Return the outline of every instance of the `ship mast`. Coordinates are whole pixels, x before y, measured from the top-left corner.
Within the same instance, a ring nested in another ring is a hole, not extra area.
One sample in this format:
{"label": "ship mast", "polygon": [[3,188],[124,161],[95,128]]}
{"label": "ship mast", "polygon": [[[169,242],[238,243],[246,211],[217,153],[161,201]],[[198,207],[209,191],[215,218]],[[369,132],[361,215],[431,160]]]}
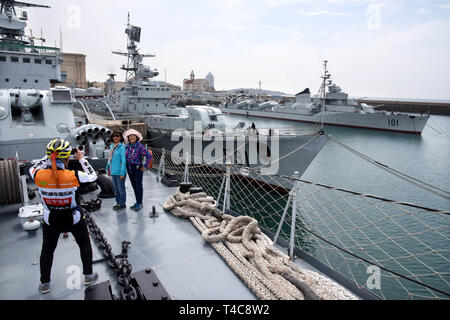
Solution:
{"label": "ship mast", "polygon": [[126,71],[125,82],[127,82],[132,79],[136,79],[137,73],[139,67],[143,61],[143,58],[150,57],[156,57],[152,54],[140,54],[136,44],[140,42],[141,32],[141,28],[136,26],[131,25],[130,20],[130,15],[128,12],[128,20],[127,27],[125,31],[127,35],[127,52],[114,51],[111,53],[124,56],[128,57],[127,58],[127,65],[122,65],[121,69]]}
{"label": "ship mast", "polygon": [[320,77],[323,79],[321,87],[319,91],[322,95],[321,117],[321,126],[323,129],[323,122],[325,106],[326,94],[326,84],[327,80],[332,76],[328,73],[327,65],[328,61],[326,60],[324,60],[324,74]]}

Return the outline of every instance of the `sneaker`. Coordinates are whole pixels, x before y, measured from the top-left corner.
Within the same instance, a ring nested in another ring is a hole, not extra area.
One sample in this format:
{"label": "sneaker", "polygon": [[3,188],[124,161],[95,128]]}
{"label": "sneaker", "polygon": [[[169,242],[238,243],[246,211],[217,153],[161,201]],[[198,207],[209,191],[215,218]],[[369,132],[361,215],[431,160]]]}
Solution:
{"label": "sneaker", "polygon": [[96,273],[94,273],[90,275],[85,275],[85,283],[84,281],[85,286],[88,286],[94,283],[98,278],[98,273],[94,272]]}
{"label": "sneaker", "polygon": [[136,206],[134,208],[135,211],[138,211],[142,209],[143,205],[138,203],[137,205],[136,203]]}
{"label": "sneaker", "polygon": [[137,203],[136,203],[130,207],[132,210],[135,210],[136,206],[139,204]]}
{"label": "sneaker", "polygon": [[117,204],[113,206],[113,210],[119,210],[127,207],[125,206],[127,205],[121,205]]}
{"label": "sneaker", "polygon": [[41,294],[45,294],[49,292],[50,292],[50,283],[41,283],[39,286],[39,290]]}

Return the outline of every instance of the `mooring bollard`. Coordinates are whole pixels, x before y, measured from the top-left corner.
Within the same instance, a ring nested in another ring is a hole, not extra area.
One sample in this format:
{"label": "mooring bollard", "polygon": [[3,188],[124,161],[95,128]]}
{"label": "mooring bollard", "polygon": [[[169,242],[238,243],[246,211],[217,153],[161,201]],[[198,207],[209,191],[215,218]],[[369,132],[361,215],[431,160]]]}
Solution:
{"label": "mooring bollard", "polygon": [[159,216],[157,212],[156,213],[156,209],[155,206],[152,206],[152,211],[150,212],[150,216],[148,217],[153,218],[155,218]]}

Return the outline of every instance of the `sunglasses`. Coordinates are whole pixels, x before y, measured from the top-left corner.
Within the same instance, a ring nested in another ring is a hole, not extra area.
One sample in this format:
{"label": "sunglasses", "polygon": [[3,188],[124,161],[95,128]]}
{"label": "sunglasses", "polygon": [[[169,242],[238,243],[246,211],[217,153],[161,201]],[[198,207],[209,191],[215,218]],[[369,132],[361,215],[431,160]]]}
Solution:
{"label": "sunglasses", "polygon": [[120,135],[113,135],[113,139],[115,137],[119,137],[120,139]]}

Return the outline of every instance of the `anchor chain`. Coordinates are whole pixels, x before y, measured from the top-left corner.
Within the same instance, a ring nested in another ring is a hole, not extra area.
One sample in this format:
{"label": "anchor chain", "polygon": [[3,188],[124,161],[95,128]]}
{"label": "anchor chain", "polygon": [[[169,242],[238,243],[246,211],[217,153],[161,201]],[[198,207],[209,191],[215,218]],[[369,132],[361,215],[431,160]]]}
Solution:
{"label": "anchor chain", "polygon": [[122,241],[122,249],[121,253],[117,258],[112,251],[112,247],[108,242],[105,236],[90,213],[101,208],[101,199],[97,199],[83,204],[81,209],[84,214],[86,223],[98,246],[109,266],[116,274],[118,284],[123,287],[120,292],[120,297],[118,298],[113,294],[113,300],[136,300],[143,297],[142,292],[136,290],[132,284],[131,271],[132,273],[132,266],[128,260],[128,249],[132,243],[128,241]]}

